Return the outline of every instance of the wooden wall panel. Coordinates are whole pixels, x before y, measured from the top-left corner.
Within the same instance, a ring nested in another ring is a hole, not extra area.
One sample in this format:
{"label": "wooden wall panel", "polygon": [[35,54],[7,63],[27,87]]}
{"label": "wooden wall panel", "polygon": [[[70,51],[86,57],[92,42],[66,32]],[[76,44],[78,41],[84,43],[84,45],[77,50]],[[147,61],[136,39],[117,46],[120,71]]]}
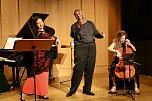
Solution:
{"label": "wooden wall panel", "polygon": [[46,0],[45,4],[46,6],[45,5],[46,13],[50,14],[49,15],[45,21],[45,24],[49,26],[50,26],[55,29],[55,35],[59,37],[60,36],[59,31],[59,27],[58,29],[59,25],[59,8],[58,3],[59,5],[59,0]]}
{"label": "wooden wall panel", "polygon": [[0,1],[0,49],[2,46],[2,28],[1,21],[2,23],[1,14],[1,0]]}
{"label": "wooden wall panel", "polygon": [[108,4],[107,0],[95,0],[95,18],[96,26],[100,33],[102,31],[105,35],[106,37],[100,40],[101,39],[96,39],[97,53],[96,66],[101,66],[99,67],[107,65],[105,66],[107,66],[108,55],[107,54],[107,48],[108,32]]}
{"label": "wooden wall panel", "polygon": [[[115,38],[117,31],[121,29],[121,15],[120,11],[121,13],[120,9],[121,11],[120,6],[120,1],[122,0],[115,0],[115,2],[112,1],[114,0],[109,0],[108,5],[109,3],[108,8],[108,38],[109,36],[108,41],[108,46],[111,44],[113,39]],[[113,60],[113,53],[112,52],[108,52],[108,58],[109,56],[108,60],[108,64],[112,64],[111,63]]]}
{"label": "wooden wall panel", "polygon": [[23,26],[32,14],[33,13],[45,13],[45,5],[44,1],[46,0],[21,0],[17,1],[19,2],[19,14],[20,28],[24,27]]}
{"label": "wooden wall panel", "polygon": [[89,20],[90,20],[94,22],[95,20],[95,5],[93,4],[95,4],[94,0],[82,0],[82,9],[84,16],[85,17]]}
{"label": "wooden wall panel", "polygon": [[16,34],[19,28],[18,21],[18,4],[17,0],[1,0],[1,18],[2,32],[1,30],[2,34],[2,46],[5,44],[6,40],[8,37],[8,36],[12,36]]}

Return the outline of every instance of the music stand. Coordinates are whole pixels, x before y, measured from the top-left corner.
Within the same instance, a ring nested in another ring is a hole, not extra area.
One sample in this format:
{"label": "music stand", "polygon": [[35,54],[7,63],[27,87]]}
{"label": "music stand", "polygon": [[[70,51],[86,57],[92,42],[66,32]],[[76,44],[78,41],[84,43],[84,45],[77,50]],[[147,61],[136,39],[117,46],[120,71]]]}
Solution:
{"label": "music stand", "polygon": [[[128,79],[129,83],[129,87],[127,91],[125,93],[121,94],[116,94],[119,95],[123,95],[123,96],[127,94],[129,94],[131,97],[133,101],[134,99],[133,95],[132,97],[131,86],[131,82],[130,78],[131,80],[130,73],[130,67],[132,63],[133,65],[133,56],[136,54],[132,53],[126,53],[124,55],[123,53],[123,58],[122,62],[123,60],[123,65],[129,65],[129,72],[128,70],[129,74],[129,78]],[[125,78],[126,74],[125,76],[126,68],[127,67],[123,67],[124,69],[124,92],[125,90],[125,82],[126,76]]]}
{"label": "music stand", "polygon": [[[33,51],[31,52],[35,53],[35,51],[42,50],[50,50],[52,45],[53,44],[55,40],[49,39],[21,39],[23,40],[19,40],[15,41],[14,47],[14,51]],[[35,73],[35,69],[36,65],[33,65],[34,69],[33,73],[34,75],[33,79],[34,77],[34,89],[35,101],[36,101],[36,88]],[[37,60],[36,62],[35,59],[33,64],[37,64]],[[37,59],[37,56],[36,57]]]}
{"label": "music stand", "polygon": [[[129,65],[130,62],[133,62],[134,58],[133,56],[136,54],[133,53],[127,53],[123,54],[123,65]],[[129,61],[130,60],[132,61]]]}

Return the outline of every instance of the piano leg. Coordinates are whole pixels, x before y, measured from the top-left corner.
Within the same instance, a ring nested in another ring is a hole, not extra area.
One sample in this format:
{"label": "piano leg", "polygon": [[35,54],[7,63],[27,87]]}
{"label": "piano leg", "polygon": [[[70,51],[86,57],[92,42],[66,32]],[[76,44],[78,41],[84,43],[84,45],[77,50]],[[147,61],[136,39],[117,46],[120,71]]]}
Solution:
{"label": "piano leg", "polygon": [[[17,66],[12,66],[12,78],[13,80],[11,85],[11,89],[14,89],[16,87],[20,87],[19,76],[19,71]],[[15,69],[16,69],[16,73],[15,74]],[[16,67],[16,68],[15,68],[15,67]]]}
{"label": "piano leg", "polygon": [[20,87],[19,76],[19,68],[20,67],[16,66],[16,86],[19,87]]}
{"label": "piano leg", "polygon": [[0,68],[2,71],[3,73],[4,71],[4,66],[1,62],[0,64]]}
{"label": "piano leg", "polygon": [[[16,82],[15,77],[15,68],[16,67],[12,66],[12,77],[13,81],[11,85],[12,85],[11,88],[12,89],[15,88],[16,84],[15,80]],[[13,87],[14,88],[12,88],[12,87]]]}

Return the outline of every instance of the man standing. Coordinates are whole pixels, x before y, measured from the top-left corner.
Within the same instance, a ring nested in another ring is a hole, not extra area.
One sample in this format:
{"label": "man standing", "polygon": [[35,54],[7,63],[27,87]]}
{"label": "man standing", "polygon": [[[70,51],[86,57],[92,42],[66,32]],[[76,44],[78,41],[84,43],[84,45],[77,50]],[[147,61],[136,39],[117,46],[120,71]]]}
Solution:
{"label": "man standing", "polygon": [[75,65],[73,69],[73,73],[71,81],[71,86],[70,90],[67,94],[66,96],[68,97],[73,95],[76,91],[80,84],[83,74],[84,72],[84,80],[83,93],[85,94],[94,96],[95,95],[92,91],[91,93],[92,80],[94,71],[96,56],[96,46],[94,37],[95,38],[102,38],[104,37],[103,33],[99,33],[94,24],[92,21],[90,21],[83,17],[83,14],[81,10],[80,9],[76,9],[74,12],[74,15],[77,20],[71,27],[71,31],[70,35],[74,40],[74,63]]}

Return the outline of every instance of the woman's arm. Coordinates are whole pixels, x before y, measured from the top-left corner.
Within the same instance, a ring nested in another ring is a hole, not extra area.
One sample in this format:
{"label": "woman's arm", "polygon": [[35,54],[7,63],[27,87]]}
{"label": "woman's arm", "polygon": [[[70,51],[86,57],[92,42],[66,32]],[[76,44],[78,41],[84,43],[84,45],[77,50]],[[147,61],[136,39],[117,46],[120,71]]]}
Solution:
{"label": "woman's arm", "polygon": [[114,41],[108,48],[108,50],[115,53],[115,56],[120,57],[121,55],[119,51],[115,49],[114,50],[115,45]]}
{"label": "woman's arm", "polygon": [[126,44],[130,46],[135,53],[136,49],[135,46],[131,43],[129,39],[126,39]]}
{"label": "woman's arm", "polygon": [[112,52],[116,52],[118,50],[114,49],[115,43],[113,42],[108,48],[108,50]]}

